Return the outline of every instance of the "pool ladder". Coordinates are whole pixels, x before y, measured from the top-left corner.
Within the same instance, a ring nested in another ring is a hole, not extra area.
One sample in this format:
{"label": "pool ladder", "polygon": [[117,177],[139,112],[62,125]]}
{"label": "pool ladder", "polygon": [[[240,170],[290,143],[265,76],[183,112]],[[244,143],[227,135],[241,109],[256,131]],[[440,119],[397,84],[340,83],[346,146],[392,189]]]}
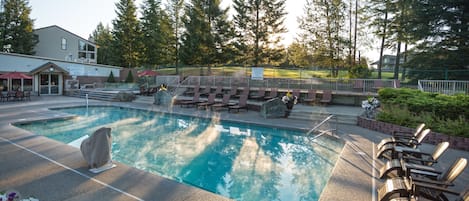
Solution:
{"label": "pool ladder", "polygon": [[[330,115],[327,117],[322,121],[315,126],[306,133],[307,136],[316,131],[319,131],[321,132],[317,135],[311,138],[311,140],[314,140],[319,137],[329,132],[332,132],[333,135],[335,135],[337,131],[338,119],[336,115]],[[333,119],[334,119],[335,121],[335,128],[321,131],[319,129],[319,127],[323,125]]]}

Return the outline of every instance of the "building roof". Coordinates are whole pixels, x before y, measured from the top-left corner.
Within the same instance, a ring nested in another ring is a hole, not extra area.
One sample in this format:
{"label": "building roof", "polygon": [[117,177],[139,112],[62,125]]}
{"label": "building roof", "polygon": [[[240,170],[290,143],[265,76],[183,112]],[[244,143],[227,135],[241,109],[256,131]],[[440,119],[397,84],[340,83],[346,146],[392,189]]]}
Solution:
{"label": "building roof", "polygon": [[81,39],[82,40],[83,40],[94,45],[96,45],[96,43],[84,38],[78,35],[63,28],[56,25],[52,25],[50,26],[44,27],[36,29],[34,31],[47,29],[56,28],[57,28],[63,31],[71,34]]}

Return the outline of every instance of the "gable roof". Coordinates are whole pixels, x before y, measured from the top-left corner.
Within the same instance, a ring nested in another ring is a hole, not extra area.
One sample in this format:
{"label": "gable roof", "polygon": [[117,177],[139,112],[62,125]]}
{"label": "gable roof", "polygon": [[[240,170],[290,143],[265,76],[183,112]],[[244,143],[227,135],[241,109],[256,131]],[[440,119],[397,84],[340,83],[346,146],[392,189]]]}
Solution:
{"label": "gable roof", "polygon": [[36,29],[34,31],[47,29],[56,28],[73,35],[81,39],[82,40],[83,40],[94,45],[96,45],[96,43],[83,38],[83,37],[80,36],[63,28],[56,25],[53,25],[49,26]]}
{"label": "gable roof", "polygon": [[29,74],[33,75],[34,74],[38,73],[42,71],[47,70],[50,68],[54,68],[54,72],[61,72],[67,74],[69,74],[70,73],[66,70],[60,67],[54,63],[52,62],[48,62],[30,71]]}

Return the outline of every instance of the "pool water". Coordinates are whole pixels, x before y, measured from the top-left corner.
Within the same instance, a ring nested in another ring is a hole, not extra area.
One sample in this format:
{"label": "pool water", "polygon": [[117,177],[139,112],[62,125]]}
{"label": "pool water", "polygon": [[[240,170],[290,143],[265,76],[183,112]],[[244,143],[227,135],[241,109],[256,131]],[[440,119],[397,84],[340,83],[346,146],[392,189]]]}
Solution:
{"label": "pool water", "polygon": [[318,199],[330,176],[339,154],[344,145],[342,141],[326,136],[313,139],[303,136],[305,132],[221,121],[216,118],[208,119],[125,108],[113,107],[79,107],[59,109],[59,111],[77,115],[76,119],[52,120],[15,125],[30,131],[65,143],[69,143],[87,134],[91,135],[97,129],[104,126],[112,128],[112,154],[113,160],[162,176],[216,193],[232,199],[245,201],[272,200],[301,200],[306,201]]}

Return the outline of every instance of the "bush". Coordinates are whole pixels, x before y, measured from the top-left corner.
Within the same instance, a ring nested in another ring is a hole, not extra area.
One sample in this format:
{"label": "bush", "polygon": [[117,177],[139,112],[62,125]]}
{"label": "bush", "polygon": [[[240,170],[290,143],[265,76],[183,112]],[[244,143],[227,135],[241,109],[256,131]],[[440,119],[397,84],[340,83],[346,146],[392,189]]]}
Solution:
{"label": "bush", "polygon": [[351,78],[367,78],[371,76],[372,74],[372,70],[369,69],[365,66],[360,65],[356,65],[352,67],[351,67],[348,72],[348,77]]}
{"label": "bush", "polygon": [[109,76],[107,80],[108,83],[115,83],[115,79],[112,71],[111,71]]}
{"label": "bush", "polygon": [[462,94],[454,95],[452,96],[441,94],[423,92],[413,89],[398,89],[384,88],[378,92],[381,103],[381,111],[377,116],[377,120],[408,127],[415,127],[420,123],[425,123],[434,131],[451,135],[464,136],[469,137],[469,124],[467,124],[469,117],[469,96]]}
{"label": "bush", "polygon": [[131,70],[129,70],[129,72],[126,78],[125,82],[128,83],[133,83],[133,75]]}

